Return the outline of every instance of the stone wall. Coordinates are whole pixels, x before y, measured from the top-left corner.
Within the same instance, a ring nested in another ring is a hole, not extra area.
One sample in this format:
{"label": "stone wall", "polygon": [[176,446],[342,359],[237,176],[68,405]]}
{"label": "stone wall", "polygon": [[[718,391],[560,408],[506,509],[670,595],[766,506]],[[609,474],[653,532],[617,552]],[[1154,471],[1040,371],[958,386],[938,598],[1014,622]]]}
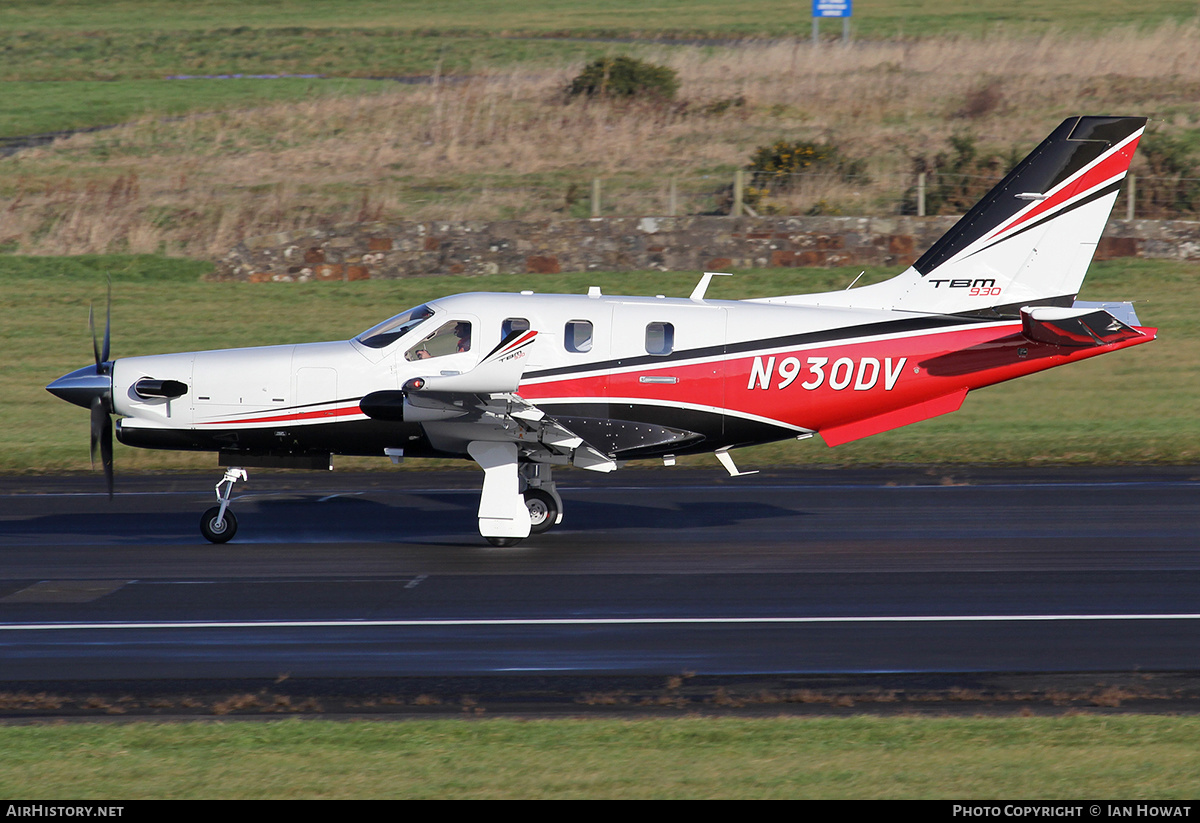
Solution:
{"label": "stone wall", "polygon": [[[776,267],[909,265],[954,223],[957,217],[751,217],[689,216],[542,221],[358,223],[250,238],[217,262],[219,278],[258,281],[284,281],[386,279],[454,273],[478,274],[645,270],[694,271]],[[1139,220],[1111,220],[1097,250],[1097,259],[1136,257],[1200,260],[1200,222]]]}

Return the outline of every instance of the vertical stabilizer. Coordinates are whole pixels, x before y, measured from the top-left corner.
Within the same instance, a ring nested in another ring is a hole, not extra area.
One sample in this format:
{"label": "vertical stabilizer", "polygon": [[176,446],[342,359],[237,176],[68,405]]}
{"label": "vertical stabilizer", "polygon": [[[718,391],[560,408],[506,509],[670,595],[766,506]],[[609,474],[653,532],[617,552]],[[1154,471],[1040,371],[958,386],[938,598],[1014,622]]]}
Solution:
{"label": "vertical stabilizer", "polygon": [[1067,119],[905,272],[889,281],[847,292],[774,299],[783,302],[799,302],[952,314],[1017,315],[1023,305],[1071,305],[1081,285],[1146,123],[1145,117],[1079,116]]}

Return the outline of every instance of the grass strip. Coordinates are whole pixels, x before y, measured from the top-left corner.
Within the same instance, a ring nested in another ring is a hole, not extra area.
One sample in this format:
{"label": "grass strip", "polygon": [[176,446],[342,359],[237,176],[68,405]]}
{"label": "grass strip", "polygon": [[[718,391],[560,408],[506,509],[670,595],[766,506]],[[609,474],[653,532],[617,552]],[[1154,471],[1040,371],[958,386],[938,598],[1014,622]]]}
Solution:
{"label": "grass strip", "polygon": [[[285,28],[383,28],[433,34],[497,33],[600,35],[703,35],[760,34],[782,36],[808,33],[811,6],[786,0],[661,0],[649,5],[637,0],[600,0],[585,4],[552,0],[528,0],[519,4],[496,0],[405,0],[283,0],[271,3],[247,4],[238,0],[197,0],[184,4],[164,4],[151,0],[9,0],[0,9],[0,29],[22,30],[129,31]],[[854,5],[853,30],[863,36],[917,36],[948,32],[983,34],[1001,24],[1028,29],[1087,29],[1129,24],[1143,25],[1195,17],[1195,5],[1187,0],[1058,0],[1033,7],[1022,0],[995,0],[985,4],[967,5],[951,0],[874,0]],[[835,33],[841,34],[840,21],[834,21]]]}
{"label": "grass strip", "polygon": [[1194,798],[1200,790],[1200,717],[1076,716],[1053,718],[861,718],[581,720],[440,720],[385,723],[296,720],[245,723],[91,724],[0,728],[0,796],[7,798],[118,799],[581,798],[996,799],[1153,798],[1156,802]]}
{"label": "grass strip", "polygon": [[160,79],[69,81],[23,81],[2,83],[7,105],[0,112],[0,139],[114,125],[145,117],[175,116],[197,111],[217,112],[284,101],[310,101],[319,97],[352,94],[368,95],[393,88],[394,82],[381,80],[298,78],[281,77],[269,79]]}

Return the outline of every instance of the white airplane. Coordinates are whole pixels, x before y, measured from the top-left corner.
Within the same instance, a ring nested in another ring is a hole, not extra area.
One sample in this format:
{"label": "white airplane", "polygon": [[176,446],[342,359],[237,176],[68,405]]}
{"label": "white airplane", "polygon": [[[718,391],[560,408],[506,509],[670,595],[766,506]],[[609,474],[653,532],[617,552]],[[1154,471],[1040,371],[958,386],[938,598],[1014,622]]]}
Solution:
{"label": "white airplane", "polygon": [[1144,117],[1070,117],[906,271],[885,282],[846,291],[734,301],[705,298],[713,273],[705,273],[689,298],[607,296],[594,286],[584,295],[462,293],[409,309],[347,341],[110,359],[107,323],[102,349],[93,341],[95,363],[57,379],[46,388],[58,397],[91,409],[93,455],[98,444],[112,494],[112,422],[122,444],[146,448],[215,451],[226,471],[216,488],[218,504],[204,513],[200,530],[209,541],[226,542],[237,530],[229,493],[248,467],[330,469],[332,454],[471,458],[484,472],[478,515],[479,532],[493,545],[508,546],[561,522],[563,506],[551,474],[556,465],[611,472],[624,460],[713,452],[732,476],[740,474],[729,453],[739,447],[818,433],[833,446],[957,410],[970,390],[1153,340],[1157,329],[1141,327],[1129,303],[1080,303],[1075,299],[1144,128]]}

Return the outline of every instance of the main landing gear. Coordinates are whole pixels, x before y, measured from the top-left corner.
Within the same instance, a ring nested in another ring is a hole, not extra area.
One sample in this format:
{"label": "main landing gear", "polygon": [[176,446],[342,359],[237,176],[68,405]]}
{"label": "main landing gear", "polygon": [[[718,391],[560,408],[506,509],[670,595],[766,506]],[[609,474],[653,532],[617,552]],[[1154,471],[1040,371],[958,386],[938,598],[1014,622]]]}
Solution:
{"label": "main landing gear", "polygon": [[562,521],[563,504],[552,478],[552,468],[549,464],[531,463],[520,463],[519,472],[525,505],[530,519],[530,530],[532,534],[543,534]]}
{"label": "main landing gear", "polygon": [[[550,491],[543,487],[526,489],[521,495],[529,518],[529,534],[544,534],[561,521],[561,500],[553,488],[553,484],[547,481]],[[484,535],[490,544],[497,547],[511,547],[520,543],[523,538],[515,536],[500,536]]]}
{"label": "main landing gear", "polygon": [[203,513],[200,523],[200,530],[204,537],[212,543],[226,543],[237,533],[237,519],[229,509],[229,499],[234,483],[238,480],[245,480],[249,477],[243,468],[230,467],[226,471],[222,480],[217,483],[215,489],[219,505],[210,508]]}
{"label": "main landing gear", "polygon": [[[561,521],[561,501],[550,480],[546,478],[541,486],[527,488],[522,494],[530,522],[530,534],[541,534],[548,531]],[[499,547],[509,547],[517,545],[523,539],[519,537],[507,537],[485,536],[491,545]]]}
{"label": "main landing gear", "polygon": [[559,508],[554,498],[547,492],[541,489],[530,488],[525,491],[523,495],[527,510],[529,514],[532,534],[541,534],[552,528],[557,522],[559,515]]}
{"label": "main landing gear", "polygon": [[466,446],[468,452],[485,473],[478,514],[479,532],[494,547],[512,547],[529,535],[543,533],[561,521],[562,503],[551,477],[550,465],[520,461],[517,444],[511,442],[473,441]]}

